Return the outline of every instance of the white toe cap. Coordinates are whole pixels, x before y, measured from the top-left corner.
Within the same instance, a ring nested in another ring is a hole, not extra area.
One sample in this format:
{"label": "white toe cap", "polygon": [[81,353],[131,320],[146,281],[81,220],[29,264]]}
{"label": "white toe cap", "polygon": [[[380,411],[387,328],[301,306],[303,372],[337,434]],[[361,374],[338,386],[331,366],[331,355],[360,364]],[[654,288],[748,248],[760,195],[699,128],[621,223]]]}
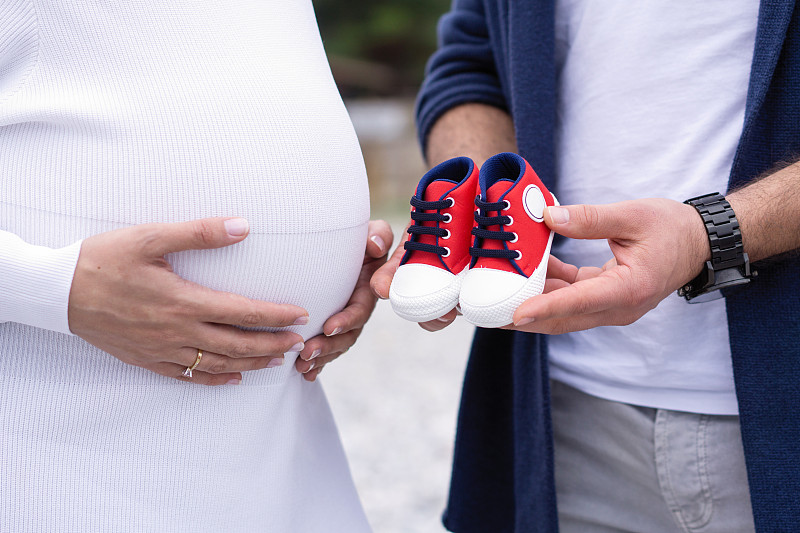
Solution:
{"label": "white toe cap", "polygon": [[417,298],[434,294],[450,286],[453,282],[455,275],[443,269],[424,264],[407,264],[399,267],[391,283],[391,290],[398,296],[405,298]]}
{"label": "white toe cap", "polygon": [[469,271],[464,279],[461,289],[461,303],[474,307],[483,307],[494,306],[507,301],[518,293],[526,284],[527,278],[516,273],[486,268],[476,268]]}

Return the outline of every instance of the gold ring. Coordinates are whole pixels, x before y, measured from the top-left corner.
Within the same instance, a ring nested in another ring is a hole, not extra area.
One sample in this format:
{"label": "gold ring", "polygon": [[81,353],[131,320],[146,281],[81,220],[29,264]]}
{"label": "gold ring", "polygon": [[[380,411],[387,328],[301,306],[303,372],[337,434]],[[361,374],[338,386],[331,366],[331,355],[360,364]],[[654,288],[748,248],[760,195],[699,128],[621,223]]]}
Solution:
{"label": "gold ring", "polygon": [[183,377],[192,378],[192,372],[200,363],[203,356],[202,350],[198,349],[196,358],[193,364],[185,369],[182,374]]}

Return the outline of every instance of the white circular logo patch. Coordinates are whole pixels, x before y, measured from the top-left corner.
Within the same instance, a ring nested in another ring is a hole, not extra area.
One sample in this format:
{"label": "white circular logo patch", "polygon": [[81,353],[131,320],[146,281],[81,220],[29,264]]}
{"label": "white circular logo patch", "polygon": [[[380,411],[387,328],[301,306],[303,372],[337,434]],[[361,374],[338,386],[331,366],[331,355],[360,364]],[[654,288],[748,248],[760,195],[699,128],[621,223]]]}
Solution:
{"label": "white circular logo patch", "polygon": [[526,187],[523,193],[523,204],[526,212],[530,218],[537,222],[543,222],[543,212],[546,205],[545,199],[542,192],[537,186],[532,184]]}

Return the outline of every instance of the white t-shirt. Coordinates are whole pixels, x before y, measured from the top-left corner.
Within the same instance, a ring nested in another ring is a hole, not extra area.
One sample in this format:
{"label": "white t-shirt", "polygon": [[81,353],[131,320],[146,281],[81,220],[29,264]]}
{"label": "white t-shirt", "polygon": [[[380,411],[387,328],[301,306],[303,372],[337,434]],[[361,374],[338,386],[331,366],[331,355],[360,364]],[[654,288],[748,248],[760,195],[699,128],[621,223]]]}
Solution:
{"label": "white t-shirt", "polygon": [[[561,204],[601,203],[659,196],[679,201],[708,192],[726,192],[729,173],[742,128],[757,23],[758,1],[654,2],[560,0],[556,12],[556,53],[559,89],[557,144],[558,172],[556,194]],[[712,414],[737,414],[724,299],[692,306],[674,293],[635,323],[624,327],[605,327],[550,337],[551,377],[595,396],[638,405]],[[561,259],[572,264],[600,266],[612,256],[606,241],[563,240],[552,252]]]}

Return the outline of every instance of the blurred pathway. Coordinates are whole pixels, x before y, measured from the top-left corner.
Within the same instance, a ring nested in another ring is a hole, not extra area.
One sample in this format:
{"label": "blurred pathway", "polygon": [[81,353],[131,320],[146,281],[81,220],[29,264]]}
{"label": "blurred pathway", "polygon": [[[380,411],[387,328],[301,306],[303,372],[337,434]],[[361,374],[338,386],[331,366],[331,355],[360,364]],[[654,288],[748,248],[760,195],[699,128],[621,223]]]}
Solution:
{"label": "blurred pathway", "polygon": [[[448,489],[454,431],[463,372],[474,328],[462,319],[439,333],[430,333],[394,315],[389,302],[381,302],[356,345],[334,363],[327,366],[321,378],[336,418],[354,478],[375,533],[442,533],[440,519]],[[393,223],[396,237],[403,227]]]}

